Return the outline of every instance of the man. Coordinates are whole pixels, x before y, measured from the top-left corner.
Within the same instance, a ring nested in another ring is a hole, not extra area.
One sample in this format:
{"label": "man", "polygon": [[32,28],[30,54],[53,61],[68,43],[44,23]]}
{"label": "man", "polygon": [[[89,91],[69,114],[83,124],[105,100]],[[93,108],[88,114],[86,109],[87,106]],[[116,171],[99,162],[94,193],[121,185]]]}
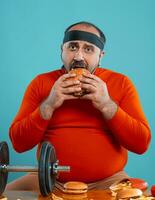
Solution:
{"label": "man", "polygon": [[[131,151],[140,154],[144,153],[147,149],[149,145],[151,137],[149,126],[141,107],[137,93],[131,81],[125,76],[107,69],[100,68],[99,63],[104,54],[103,49],[105,42],[105,37],[103,33],[99,28],[92,24],[87,22],[79,22],[68,27],[65,34],[62,46],[62,54],[63,68],[47,73],[39,75],[31,82],[26,91],[19,111],[10,128],[10,136],[14,149],[18,152],[23,152],[33,148],[39,144],[38,151],[43,141],[50,141],[55,147],[58,159],[61,165],[68,165],[72,168],[70,173],[60,173],[57,184],[62,186],[66,181],[82,181],[88,183],[89,188],[107,188],[113,183],[129,176],[123,170],[127,162],[127,151]],[[29,174],[8,185],[7,189],[38,189],[37,175],[34,172]],[[79,80],[69,79],[76,76],[68,73],[72,68],[77,67],[78,64],[91,72],[84,76]],[[81,91],[82,89],[86,89],[88,93],[80,97],[75,97],[72,93]]]}

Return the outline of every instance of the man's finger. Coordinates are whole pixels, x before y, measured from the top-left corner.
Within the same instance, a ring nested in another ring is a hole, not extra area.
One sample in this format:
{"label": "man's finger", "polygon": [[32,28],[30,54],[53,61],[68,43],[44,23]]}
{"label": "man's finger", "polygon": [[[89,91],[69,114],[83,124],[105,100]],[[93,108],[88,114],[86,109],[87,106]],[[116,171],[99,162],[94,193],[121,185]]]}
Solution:
{"label": "man's finger", "polygon": [[102,80],[98,77],[92,74],[83,74],[83,76],[89,78],[98,82]]}
{"label": "man's finger", "polygon": [[60,78],[60,80],[64,81],[68,78],[71,78],[76,76],[76,74],[70,74],[69,73],[62,75]]}
{"label": "man's finger", "polygon": [[92,100],[93,99],[93,95],[91,94],[86,94],[82,96],[81,95],[80,99],[85,99]]}
{"label": "man's finger", "polygon": [[96,86],[89,84],[83,84],[85,83],[81,84],[81,88],[86,90],[90,92],[95,92],[97,88],[96,87]]}
{"label": "man's finger", "polygon": [[61,85],[61,87],[65,88],[71,86],[75,85],[79,85],[80,83],[80,81],[78,80],[65,80],[67,81],[63,81]]}
{"label": "man's finger", "polygon": [[80,98],[73,95],[65,95],[64,98],[64,100],[77,99],[78,99]]}
{"label": "man's finger", "polygon": [[82,84],[84,83],[87,84],[91,85],[95,87],[97,87],[96,83],[97,85],[97,82],[93,79],[88,78],[82,77],[79,79]]}
{"label": "man's finger", "polygon": [[76,92],[80,92],[81,91],[81,87],[69,87],[67,88],[63,88],[62,91],[63,94],[70,94]]}

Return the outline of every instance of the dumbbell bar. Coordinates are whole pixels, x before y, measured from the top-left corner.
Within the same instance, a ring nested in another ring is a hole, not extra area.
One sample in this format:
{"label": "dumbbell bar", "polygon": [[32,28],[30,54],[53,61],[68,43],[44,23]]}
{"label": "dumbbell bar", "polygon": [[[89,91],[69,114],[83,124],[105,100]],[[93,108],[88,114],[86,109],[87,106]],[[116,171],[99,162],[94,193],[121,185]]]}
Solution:
{"label": "dumbbell bar", "polygon": [[38,167],[28,166],[10,166],[9,163],[9,150],[8,146],[6,142],[1,142],[0,145],[0,197],[3,192],[4,192],[7,182],[8,176],[8,172],[38,172],[39,185],[41,194],[45,196],[49,195],[52,191],[54,187],[56,179],[58,172],[62,171],[67,172],[65,171],[70,171],[70,167],[68,166],[59,166],[54,147],[48,142],[43,142],[41,146],[39,159],[38,163]]}

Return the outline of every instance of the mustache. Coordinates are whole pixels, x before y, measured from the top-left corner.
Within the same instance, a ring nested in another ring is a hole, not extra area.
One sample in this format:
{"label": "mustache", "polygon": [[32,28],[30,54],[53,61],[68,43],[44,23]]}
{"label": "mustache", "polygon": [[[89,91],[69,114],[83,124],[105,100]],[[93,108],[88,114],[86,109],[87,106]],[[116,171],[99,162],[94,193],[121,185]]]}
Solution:
{"label": "mustache", "polygon": [[74,60],[73,61],[70,66],[70,69],[77,68],[86,68],[87,69],[88,68],[88,64],[82,60],[78,61]]}

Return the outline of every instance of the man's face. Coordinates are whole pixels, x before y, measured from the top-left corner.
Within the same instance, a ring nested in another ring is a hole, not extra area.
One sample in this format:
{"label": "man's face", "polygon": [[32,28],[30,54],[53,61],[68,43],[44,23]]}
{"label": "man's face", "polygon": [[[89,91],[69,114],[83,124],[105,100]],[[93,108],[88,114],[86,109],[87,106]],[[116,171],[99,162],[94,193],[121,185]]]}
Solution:
{"label": "man's face", "polygon": [[[85,41],[73,40],[75,41],[70,41],[63,44],[62,49],[62,60],[66,70],[69,71],[73,68],[79,67],[83,67],[90,71],[92,73],[99,64],[99,62],[101,58],[103,55],[103,53],[98,47],[91,43]],[[100,36],[98,32],[94,27],[90,27],[83,25],[77,25],[73,27],[68,31],[75,30],[79,30],[83,31],[90,32],[97,35],[98,36]]]}

